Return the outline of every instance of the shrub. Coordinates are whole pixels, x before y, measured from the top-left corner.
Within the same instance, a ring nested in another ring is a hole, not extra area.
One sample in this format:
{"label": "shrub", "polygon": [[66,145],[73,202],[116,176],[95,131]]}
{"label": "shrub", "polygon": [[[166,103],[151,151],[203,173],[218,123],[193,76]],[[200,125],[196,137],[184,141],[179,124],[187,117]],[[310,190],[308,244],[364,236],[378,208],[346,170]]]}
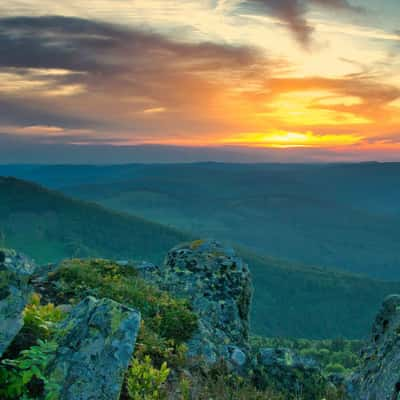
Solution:
{"label": "shrub", "polygon": [[12,343],[9,347],[5,356],[8,358],[16,358],[22,350],[25,350],[37,344],[38,339],[45,340],[51,340],[56,330],[57,323],[65,318],[66,314],[53,304],[51,303],[43,305],[40,304],[41,298],[39,294],[34,293],[25,308],[23,312],[24,323],[23,327],[19,333],[14,339]]}
{"label": "shrub", "polygon": [[173,340],[177,343],[182,343],[190,338],[197,326],[197,318],[186,301],[174,298],[167,293],[158,289],[141,279],[135,269],[130,267],[123,267],[106,260],[75,260],[64,261],[56,272],[50,275],[50,279],[57,282],[63,298],[78,300],[88,295],[93,295],[97,297],[106,297],[140,310],[147,326],[164,338]]}
{"label": "shrub", "polygon": [[326,366],[325,371],[328,373],[333,373],[344,374],[347,372],[343,365],[336,363],[331,363]]}
{"label": "shrub", "polygon": [[269,388],[262,390],[257,389],[250,381],[230,372],[225,363],[221,362],[208,371],[194,386],[193,391],[194,398],[201,400],[209,400],[211,399],[220,400],[285,400],[284,396]]}
{"label": "shrub", "polygon": [[57,348],[57,344],[53,342],[47,342],[39,340],[38,344],[26,350],[21,351],[20,356],[16,359],[7,359],[3,360],[0,366],[0,394],[2,399],[15,399],[22,398],[26,400],[45,394],[45,400],[56,400],[58,396],[59,387],[47,378],[45,372]]}
{"label": "shrub", "polygon": [[65,318],[65,313],[63,312],[53,304],[49,303],[45,305],[40,304],[41,299],[40,294],[33,294],[29,303],[25,308],[23,313],[24,319],[24,330],[37,338],[44,339],[49,337],[55,330],[56,324]]}
{"label": "shrub", "polygon": [[164,361],[168,361],[168,365],[173,368],[183,368],[185,364],[186,360],[187,346],[183,343],[177,344],[173,339],[165,339],[152,330],[148,328],[142,320],[142,325],[136,343],[135,357],[142,360],[148,355],[150,356],[154,364],[159,367]]}
{"label": "shrub", "polygon": [[191,384],[190,380],[186,377],[182,376],[179,382],[179,384],[180,400],[190,400],[191,398]]}
{"label": "shrub", "polygon": [[[162,394],[158,388],[154,389],[159,379],[168,377],[166,362],[173,368],[180,369],[185,365],[187,348],[184,342],[191,338],[197,326],[197,317],[186,301],[172,297],[169,293],[161,290],[143,280],[134,268],[121,266],[106,260],[81,260],[75,259],[66,261],[53,273],[49,274],[50,281],[57,287],[58,300],[64,302],[68,301],[76,302],[88,295],[92,295],[99,298],[106,297],[139,310],[142,316],[142,325],[136,345],[135,356],[128,374],[124,391],[129,393],[131,399],[147,399],[151,400],[161,398]],[[138,397],[133,397],[134,389],[139,387],[148,391],[145,398],[143,393]]]}
{"label": "shrub", "polygon": [[264,347],[284,347],[292,349],[301,355],[313,358],[320,364],[325,374],[330,374],[332,372],[332,365],[336,365],[335,368],[346,374],[350,373],[356,369],[360,361],[359,352],[363,345],[363,341],[357,340],[335,339],[317,340],[278,338],[251,337],[251,342],[254,350]]}
{"label": "shrub", "polygon": [[170,371],[167,367],[167,363],[165,361],[161,366],[159,370],[152,365],[151,358],[147,355],[143,360],[133,359],[132,364],[129,369],[127,379],[127,389],[130,400],[161,400],[166,398],[166,391],[164,386]]}

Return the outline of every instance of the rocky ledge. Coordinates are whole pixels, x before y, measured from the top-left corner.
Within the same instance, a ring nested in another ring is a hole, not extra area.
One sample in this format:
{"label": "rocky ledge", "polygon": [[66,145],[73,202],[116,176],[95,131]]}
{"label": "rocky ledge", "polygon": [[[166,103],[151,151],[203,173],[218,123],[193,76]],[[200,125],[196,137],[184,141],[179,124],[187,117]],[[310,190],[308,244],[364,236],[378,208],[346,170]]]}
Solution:
{"label": "rocky ledge", "polygon": [[360,368],[352,377],[348,384],[348,391],[351,398],[355,400],[396,400],[400,399],[400,295],[391,295],[385,299],[373,325],[371,337],[367,347],[362,351],[361,358],[362,359]]}
{"label": "rocky ledge", "polygon": [[19,332],[23,325],[22,313],[27,303],[32,290],[28,282],[31,275],[35,269],[35,264],[30,260],[24,256],[19,254],[12,250],[0,250],[0,357],[10,344],[13,339]]}
{"label": "rocky ledge", "polygon": [[234,366],[241,367],[247,362],[249,327],[249,317],[252,294],[252,284],[248,266],[237,256],[232,248],[224,247],[221,243],[212,240],[200,241],[186,243],[175,247],[168,253],[162,268],[155,270],[150,279],[158,282],[160,287],[188,300],[199,318],[198,330],[195,335],[188,343],[190,356],[202,356],[208,364],[214,364],[222,358],[230,361]]}
{"label": "rocky ledge", "polygon": [[[362,363],[358,371],[345,384],[348,393],[337,397],[344,379],[331,383],[313,359],[300,356],[288,348],[252,348],[249,343],[249,318],[252,293],[252,284],[249,268],[233,249],[213,240],[207,240],[182,244],[172,248],[161,267],[146,263],[133,265],[125,261],[114,262],[107,260],[71,260],[56,266],[37,267],[27,258],[11,250],[0,250],[0,356],[4,365],[15,366],[15,362],[3,358],[11,356],[22,330],[31,341],[32,332],[27,329],[27,310],[36,312],[36,328],[48,335],[47,330],[54,330],[52,350],[45,355],[48,359],[40,376],[45,375],[43,394],[49,399],[72,400],[116,400],[127,397],[123,390],[136,390],[134,385],[127,384],[127,371],[132,365],[140,370],[148,362],[146,356],[140,368],[133,361],[144,353],[159,359],[160,371],[169,372],[162,365],[165,356],[170,357],[173,370],[171,377],[176,380],[178,376],[193,377],[193,362],[197,363],[195,368],[202,371],[224,365],[230,373],[243,378],[258,390],[271,389],[283,394],[283,398],[292,399],[299,393],[307,400],[321,400],[328,393],[335,393],[335,399],[348,397],[354,400],[400,400],[400,296],[391,296],[386,299],[374,323],[371,341],[362,354]],[[55,313],[53,304],[42,306],[29,303],[32,292],[39,292],[46,301],[60,305]],[[41,313],[58,315],[61,311],[67,315],[47,323]],[[183,344],[187,349],[188,360],[182,365]],[[149,368],[140,376],[145,379],[156,370]],[[136,304],[144,310],[144,316],[131,305]],[[178,387],[177,392],[182,397],[183,389]]]}

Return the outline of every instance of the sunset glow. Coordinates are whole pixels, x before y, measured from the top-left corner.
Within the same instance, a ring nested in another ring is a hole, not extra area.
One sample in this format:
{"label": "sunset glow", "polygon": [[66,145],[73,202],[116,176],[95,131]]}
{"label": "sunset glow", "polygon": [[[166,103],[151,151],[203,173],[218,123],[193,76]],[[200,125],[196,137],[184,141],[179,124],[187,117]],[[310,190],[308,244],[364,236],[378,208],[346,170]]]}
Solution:
{"label": "sunset glow", "polygon": [[185,146],[249,146],[277,149],[302,147],[322,149],[328,161],[330,149],[336,158],[338,149],[344,153],[354,150],[375,160],[396,156],[400,142],[400,35],[398,29],[400,9],[396,0],[358,0],[321,2],[306,0],[301,8],[296,1],[281,2],[265,0],[190,0],[183,3],[170,0],[122,1],[89,0],[90,6],[79,1],[26,0],[22,2],[6,0],[0,4],[0,48],[8,53],[0,62],[0,140],[3,147],[16,140],[24,146],[34,144],[129,146],[143,144]]}
{"label": "sunset glow", "polygon": [[294,132],[281,132],[277,131],[269,134],[247,134],[235,139],[227,140],[227,143],[244,144],[248,145],[272,147],[278,148],[301,147],[331,147],[344,146],[356,144],[361,142],[363,138],[349,135],[316,135],[311,132],[302,133]]}

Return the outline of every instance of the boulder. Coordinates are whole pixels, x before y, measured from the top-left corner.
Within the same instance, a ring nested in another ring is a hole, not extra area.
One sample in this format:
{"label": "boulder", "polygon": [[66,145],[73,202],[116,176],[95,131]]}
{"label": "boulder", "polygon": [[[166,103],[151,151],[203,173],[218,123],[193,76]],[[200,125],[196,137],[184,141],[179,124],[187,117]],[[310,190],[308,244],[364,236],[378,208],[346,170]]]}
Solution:
{"label": "boulder", "polygon": [[19,332],[23,325],[23,311],[30,297],[32,290],[29,284],[29,279],[35,268],[35,264],[23,255],[19,254],[12,250],[7,250],[1,249],[0,252],[0,357],[2,356],[14,338]]}
{"label": "boulder", "polygon": [[400,295],[392,295],[386,298],[377,316],[372,328],[372,335],[367,347],[361,352],[361,366],[352,377],[348,384],[348,389],[349,395],[352,399],[363,400],[396,400],[400,399]]}
{"label": "boulder", "polygon": [[324,392],[328,383],[321,370],[317,362],[311,358],[300,356],[290,349],[284,348],[261,348],[255,358],[253,367],[254,379],[256,386],[263,389],[267,387],[272,387],[295,398],[299,397],[309,399],[320,399]]}
{"label": "boulder", "polygon": [[134,350],[136,339],[140,326],[140,313],[108,299],[97,300],[92,297],[87,297],[72,310],[67,318],[60,325],[57,340],[59,346],[56,355],[49,368],[49,376],[52,381],[60,386],[60,400],[118,400],[120,395],[125,373]]}
{"label": "boulder", "polygon": [[235,253],[233,249],[212,240],[208,240],[182,244],[172,249],[168,254],[162,268],[158,271],[159,277],[159,284],[162,288],[188,300],[199,317],[199,325],[198,332],[188,344],[190,356],[201,356],[207,363],[212,364],[223,358],[227,361],[231,360],[234,367],[238,364],[243,365],[247,357],[249,326],[249,314],[252,295],[252,286],[249,268]]}

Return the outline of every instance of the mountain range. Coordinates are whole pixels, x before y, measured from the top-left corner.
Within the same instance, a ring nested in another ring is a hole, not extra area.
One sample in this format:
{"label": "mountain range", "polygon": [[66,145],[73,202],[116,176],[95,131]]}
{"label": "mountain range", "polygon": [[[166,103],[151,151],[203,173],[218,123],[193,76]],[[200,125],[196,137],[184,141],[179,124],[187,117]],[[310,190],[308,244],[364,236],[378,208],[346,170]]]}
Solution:
{"label": "mountain range", "polygon": [[[109,257],[120,259],[145,260],[159,264],[168,250],[178,243],[202,237],[206,233],[188,229],[184,231],[145,219],[145,213],[138,213],[139,217],[120,211],[113,211],[93,202],[75,199],[67,195],[33,183],[14,178],[0,178],[0,216],[2,223],[0,227],[0,246],[14,247],[31,255],[41,262],[55,262],[67,257]],[[256,251],[257,246],[247,246],[244,240],[234,242],[235,236],[229,240],[249,265],[252,273],[255,288],[252,312],[252,332],[266,336],[276,336],[318,338],[336,337],[361,338],[368,333],[370,321],[385,295],[400,291],[400,283],[395,280],[385,281],[343,270],[318,266],[317,260],[307,265],[302,260],[289,252],[291,244],[286,245],[286,257],[267,256],[268,246],[262,251]],[[135,185],[145,180],[154,187],[159,183],[159,191],[168,189],[178,179],[183,182],[182,174],[178,176],[166,174],[180,169],[176,166],[165,167],[164,179],[160,177],[162,166],[126,166],[127,171],[120,167],[104,167],[108,174],[91,167],[63,167],[55,168],[22,166],[19,171],[51,187],[57,187],[67,193],[75,192],[81,198],[92,189],[93,198],[107,188],[111,191],[115,175],[136,172],[136,178],[128,181]],[[212,191],[205,178],[201,180],[189,171],[185,183],[177,194],[188,200],[187,209],[193,211],[198,207],[198,215],[203,217],[204,221],[211,220],[213,214],[207,215],[207,206],[211,214],[212,203],[202,204],[199,198],[194,203],[197,194],[207,191],[202,200],[213,197]],[[234,197],[235,193],[228,184],[217,187],[222,178],[215,173],[215,169],[234,170],[234,166],[199,164],[192,167],[201,170],[201,176],[207,175],[203,170],[209,170],[210,181],[214,183],[214,198]],[[235,206],[219,221],[225,221],[227,228],[233,224],[229,218]],[[127,185],[127,179],[114,182],[116,192]],[[268,166],[273,171],[288,171],[280,166]],[[236,195],[248,199],[249,192],[244,190]],[[257,226],[247,226],[244,221],[243,230],[248,232]],[[136,202],[138,191],[130,189]],[[103,182],[91,183],[96,181],[96,172]],[[236,174],[230,174],[231,179],[238,179]],[[157,202],[148,208],[156,209]],[[249,215],[247,209],[241,215]],[[194,189],[187,192],[189,185]],[[146,205],[143,198],[142,209]],[[164,209],[167,218],[169,211]],[[147,190],[145,198],[150,196]],[[389,255],[396,256],[394,251]]]}

